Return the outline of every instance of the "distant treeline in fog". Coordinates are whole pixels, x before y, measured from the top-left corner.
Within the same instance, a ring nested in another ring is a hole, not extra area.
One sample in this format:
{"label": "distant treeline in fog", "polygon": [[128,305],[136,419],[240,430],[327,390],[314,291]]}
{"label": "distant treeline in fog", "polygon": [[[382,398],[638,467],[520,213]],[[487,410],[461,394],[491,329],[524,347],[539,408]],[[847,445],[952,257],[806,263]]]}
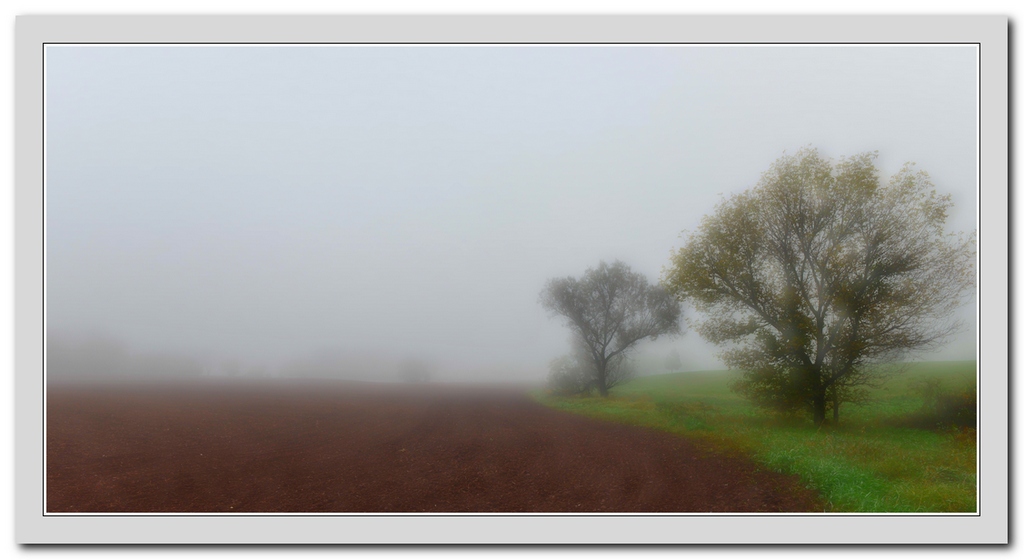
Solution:
{"label": "distant treeline in fog", "polygon": [[[456,371],[424,357],[402,352],[351,352],[324,350],[276,366],[246,363],[236,359],[168,352],[142,351],[111,335],[52,333],[47,338],[47,381],[51,383],[117,381],[224,379],[336,379],[341,380],[418,383],[459,380],[474,381],[503,381],[527,379],[528,371],[505,372],[500,368],[487,368]],[[636,354],[633,360],[639,376],[700,368],[679,357],[679,352],[669,345],[652,345]],[[547,371],[540,367],[534,376],[539,381]]]}
{"label": "distant treeline in fog", "polygon": [[79,336],[51,336],[47,338],[46,358],[47,382],[65,382],[173,378],[178,379],[197,378],[210,372],[199,360],[174,354],[133,352],[124,344],[115,339],[99,335]]}
{"label": "distant treeline in fog", "polygon": [[299,360],[295,360],[278,367],[247,364],[234,359],[203,358],[173,353],[140,351],[113,337],[102,335],[51,335],[47,337],[46,362],[47,381],[52,383],[73,382],[171,380],[192,380],[200,378],[246,379],[285,378],[343,379],[348,380],[426,382],[434,379],[435,367],[425,360],[384,356],[369,353],[349,354],[338,352],[320,352]]}

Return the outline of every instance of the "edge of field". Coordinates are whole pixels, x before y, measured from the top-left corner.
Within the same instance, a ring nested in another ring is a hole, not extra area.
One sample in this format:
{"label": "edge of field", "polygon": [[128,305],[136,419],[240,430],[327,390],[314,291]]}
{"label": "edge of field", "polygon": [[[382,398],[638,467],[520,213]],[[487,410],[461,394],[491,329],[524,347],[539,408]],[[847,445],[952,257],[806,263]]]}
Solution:
{"label": "edge of field", "polygon": [[942,416],[946,401],[976,403],[976,361],[920,362],[893,366],[887,383],[870,391],[866,403],[843,405],[839,425],[816,428],[807,418],[780,415],[757,408],[730,390],[729,385],[740,373],[726,370],[673,373],[640,377],[613,389],[609,397],[579,396],[558,396],[543,390],[534,391],[531,397],[545,406],[602,420],[657,429],[683,436],[718,451],[744,454],[769,470],[799,476],[806,486],[818,492],[830,511],[870,513],[977,512],[977,438],[974,426],[958,425]]}

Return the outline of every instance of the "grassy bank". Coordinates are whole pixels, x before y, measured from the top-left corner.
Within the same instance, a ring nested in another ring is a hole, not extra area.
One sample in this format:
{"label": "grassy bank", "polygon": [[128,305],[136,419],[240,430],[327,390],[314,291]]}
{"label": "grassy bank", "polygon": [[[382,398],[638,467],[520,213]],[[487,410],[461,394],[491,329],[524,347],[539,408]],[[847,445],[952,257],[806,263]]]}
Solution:
{"label": "grassy bank", "polygon": [[973,428],[958,428],[944,420],[942,403],[975,393],[975,361],[915,363],[895,373],[883,387],[872,391],[870,403],[843,405],[839,425],[816,429],[808,419],[777,416],[755,407],[728,388],[736,374],[726,371],[688,372],[638,378],[613,390],[610,397],[561,397],[537,393],[537,399],[548,406],[601,419],[655,428],[692,437],[713,448],[745,453],[772,470],[799,475],[809,487],[816,489],[828,504],[828,512],[976,512],[976,437]]}

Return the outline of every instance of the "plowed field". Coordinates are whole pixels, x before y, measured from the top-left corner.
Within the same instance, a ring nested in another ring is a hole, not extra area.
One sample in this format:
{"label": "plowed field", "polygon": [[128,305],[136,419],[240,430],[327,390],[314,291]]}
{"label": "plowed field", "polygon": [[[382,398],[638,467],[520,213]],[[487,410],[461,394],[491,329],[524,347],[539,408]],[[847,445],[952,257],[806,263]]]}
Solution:
{"label": "plowed field", "polygon": [[58,386],[48,388],[46,460],[46,500],[48,512],[757,512],[822,511],[816,497],[792,477],[763,471],[744,458],[713,453],[675,435],[589,419],[546,408],[532,401],[523,390],[496,388],[381,386],[338,383],[266,383],[244,385]]}

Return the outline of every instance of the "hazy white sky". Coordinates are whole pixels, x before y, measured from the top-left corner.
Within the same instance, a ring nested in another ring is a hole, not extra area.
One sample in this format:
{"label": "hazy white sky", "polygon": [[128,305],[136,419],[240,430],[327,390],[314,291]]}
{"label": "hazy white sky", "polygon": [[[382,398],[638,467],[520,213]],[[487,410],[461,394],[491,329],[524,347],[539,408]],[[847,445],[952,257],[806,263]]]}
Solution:
{"label": "hazy white sky", "polygon": [[[778,156],[811,144],[832,157],[877,150],[884,175],[913,160],[955,201],[954,230],[975,229],[977,52],[973,46],[633,46],[411,46],[257,47],[49,46],[46,52],[47,321],[52,333],[101,332],[144,350],[185,353],[273,366],[317,356],[429,360],[453,375],[542,377],[550,359],[567,351],[567,330],[537,304],[537,295],[549,277],[580,274],[599,261],[619,259],[656,280],[683,230],[694,228],[724,195],[747,189]],[[656,349],[677,348],[690,368],[719,367],[713,349],[692,332]],[[936,358],[973,357],[973,327]]]}

